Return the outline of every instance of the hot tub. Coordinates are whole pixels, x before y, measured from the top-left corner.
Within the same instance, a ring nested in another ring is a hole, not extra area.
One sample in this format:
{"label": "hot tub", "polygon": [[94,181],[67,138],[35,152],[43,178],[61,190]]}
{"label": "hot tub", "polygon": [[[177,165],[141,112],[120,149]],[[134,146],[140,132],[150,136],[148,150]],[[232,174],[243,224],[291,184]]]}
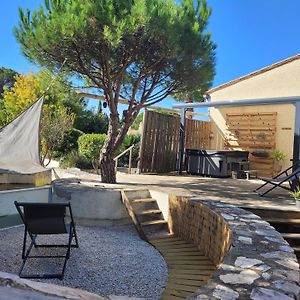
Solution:
{"label": "hot tub", "polygon": [[232,171],[241,171],[248,170],[248,159],[249,151],[218,150],[202,150],[186,149],[186,169],[189,174],[216,177],[228,177],[232,175]]}

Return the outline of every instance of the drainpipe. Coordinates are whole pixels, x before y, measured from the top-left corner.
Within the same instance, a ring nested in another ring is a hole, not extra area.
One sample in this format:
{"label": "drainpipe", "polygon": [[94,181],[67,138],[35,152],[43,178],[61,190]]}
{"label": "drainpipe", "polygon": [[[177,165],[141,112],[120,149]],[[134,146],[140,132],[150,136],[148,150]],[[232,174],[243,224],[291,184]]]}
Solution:
{"label": "drainpipe", "polygon": [[[295,118],[294,135],[293,154],[293,164],[297,163],[299,161],[300,157],[300,102],[297,102],[293,105],[295,105]],[[295,171],[294,169],[293,171]]]}
{"label": "drainpipe", "polygon": [[186,109],[184,108],[182,108],[180,112],[180,123],[179,142],[179,151],[177,167],[178,171],[178,175],[180,175],[182,174],[184,158],[185,139],[185,133],[186,115]]}

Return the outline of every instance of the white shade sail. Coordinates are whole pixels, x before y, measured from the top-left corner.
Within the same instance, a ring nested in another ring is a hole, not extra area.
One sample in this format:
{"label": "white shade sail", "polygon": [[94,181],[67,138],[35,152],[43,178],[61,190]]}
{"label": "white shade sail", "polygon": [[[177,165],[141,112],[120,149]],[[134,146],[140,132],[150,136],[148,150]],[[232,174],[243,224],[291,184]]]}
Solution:
{"label": "white shade sail", "polygon": [[40,164],[39,141],[39,126],[43,101],[43,97],[42,97],[11,122],[0,130],[0,173],[14,173],[31,174],[45,171],[45,168]]}

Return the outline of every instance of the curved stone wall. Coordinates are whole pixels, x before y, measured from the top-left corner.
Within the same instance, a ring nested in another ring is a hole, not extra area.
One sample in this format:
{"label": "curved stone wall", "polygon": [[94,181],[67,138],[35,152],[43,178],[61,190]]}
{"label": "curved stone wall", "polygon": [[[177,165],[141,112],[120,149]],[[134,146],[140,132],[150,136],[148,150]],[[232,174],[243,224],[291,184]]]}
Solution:
{"label": "curved stone wall", "polygon": [[169,216],[168,221],[170,230],[178,236],[185,240],[187,240],[191,242],[204,252],[206,256],[210,258],[215,265],[219,265],[223,260],[231,245],[231,231],[226,221],[218,214],[202,203],[194,203],[185,197],[170,195],[169,200]]}
{"label": "curved stone wall", "polygon": [[[299,265],[292,249],[276,230],[259,217],[235,206],[212,201],[204,201],[199,198],[176,197],[172,196],[170,200],[170,213],[169,220],[172,230],[183,237],[194,242],[199,248],[205,251],[212,250],[211,259],[219,263],[219,267],[209,282],[195,293],[191,299],[246,299],[261,300],[265,299],[284,300],[300,299],[299,274]],[[182,215],[178,214],[181,209]],[[218,248],[216,252],[213,247]],[[193,212],[189,212],[192,208]]]}

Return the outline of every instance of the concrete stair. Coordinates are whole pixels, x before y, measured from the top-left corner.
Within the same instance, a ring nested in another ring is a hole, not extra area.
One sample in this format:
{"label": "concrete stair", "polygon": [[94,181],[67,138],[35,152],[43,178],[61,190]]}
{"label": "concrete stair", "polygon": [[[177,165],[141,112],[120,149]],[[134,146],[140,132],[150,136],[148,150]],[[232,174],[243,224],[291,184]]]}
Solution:
{"label": "concrete stair", "polygon": [[151,237],[159,234],[160,235],[168,234],[169,233],[167,221],[164,218],[162,212],[159,208],[156,199],[152,198],[149,190],[122,190],[122,200],[141,238],[147,240]]}

